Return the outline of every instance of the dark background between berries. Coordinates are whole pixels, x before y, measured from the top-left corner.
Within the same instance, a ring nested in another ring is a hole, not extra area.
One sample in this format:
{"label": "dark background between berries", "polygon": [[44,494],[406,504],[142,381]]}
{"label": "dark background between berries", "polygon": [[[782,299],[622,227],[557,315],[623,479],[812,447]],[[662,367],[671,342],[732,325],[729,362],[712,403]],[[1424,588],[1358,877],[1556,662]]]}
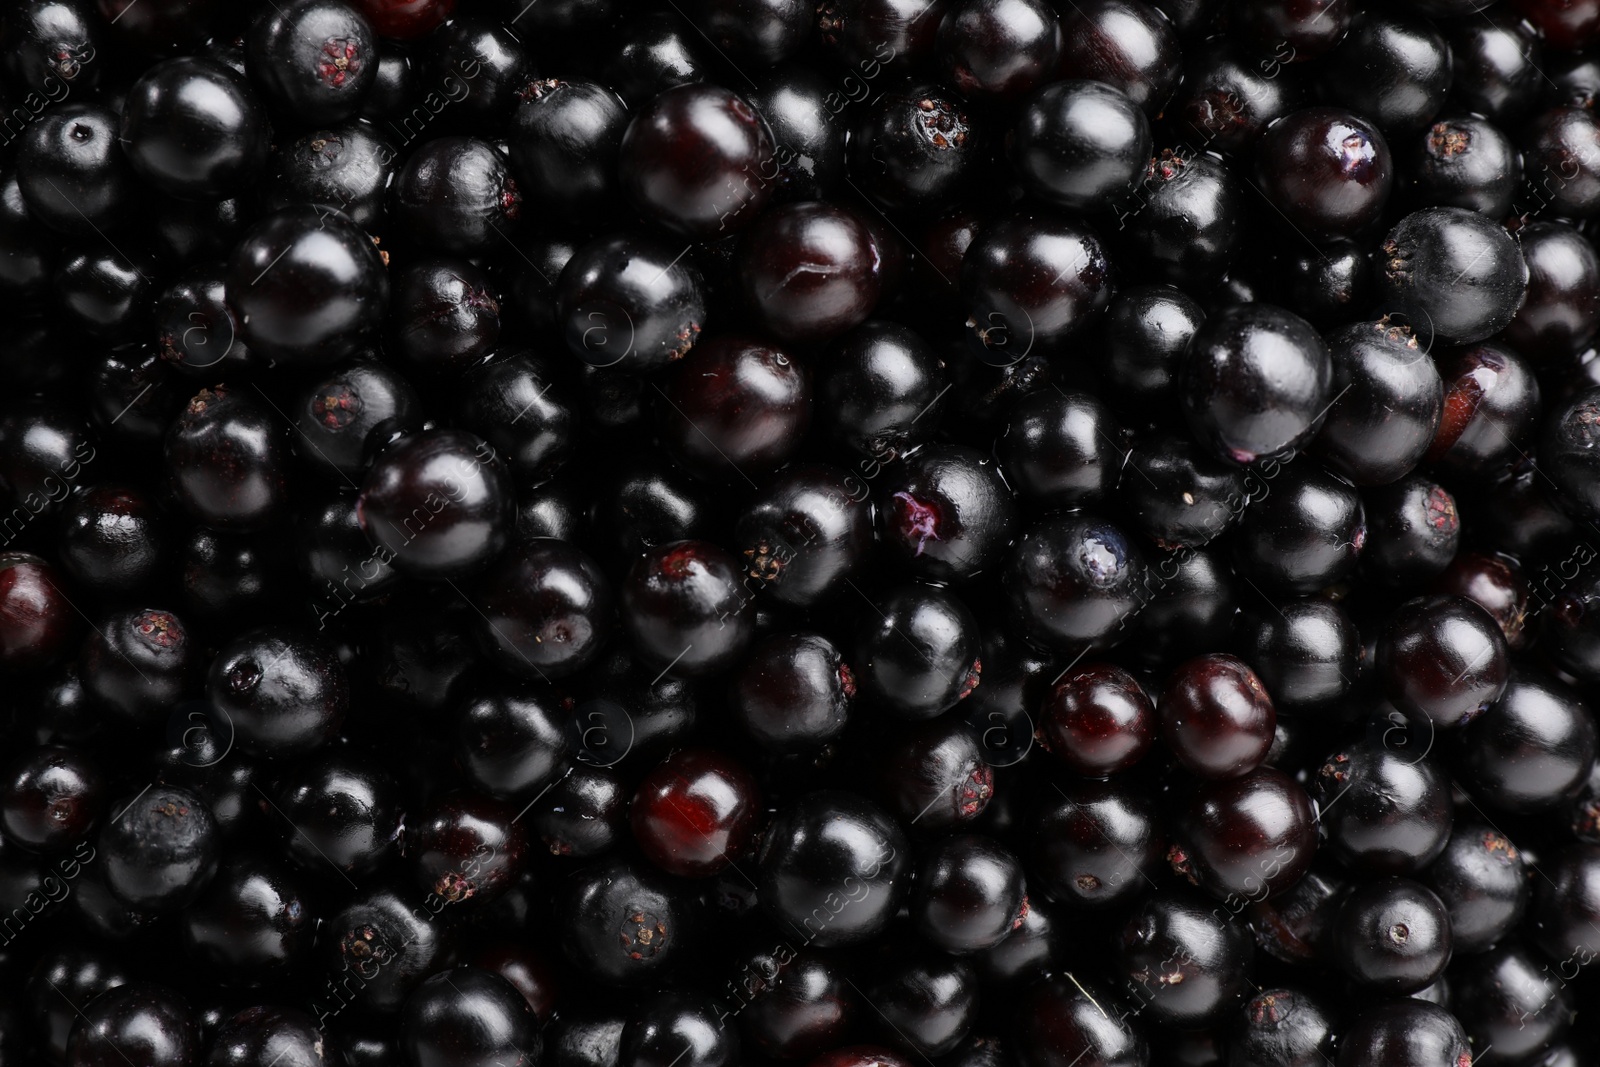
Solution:
{"label": "dark background between berries", "polygon": [[1579,1067],[1600,1062],[1600,740],[1593,715],[1600,676],[1600,0],[8,0],[0,26],[0,1067]]}

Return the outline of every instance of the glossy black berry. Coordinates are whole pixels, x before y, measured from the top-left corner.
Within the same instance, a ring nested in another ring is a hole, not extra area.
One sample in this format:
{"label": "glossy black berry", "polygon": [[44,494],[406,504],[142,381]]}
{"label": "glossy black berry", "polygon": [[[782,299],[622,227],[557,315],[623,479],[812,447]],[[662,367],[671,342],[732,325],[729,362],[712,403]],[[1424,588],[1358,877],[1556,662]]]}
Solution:
{"label": "glossy black berry", "polygon": [[1048,519],[1026,530],[1014,546],[1002,574],[1003,587],[1018,620],[1026,626],[1029,638],[1057,647],[1075,648],[1083,644],[1114,641],[1143,605],[1142,585],[1147,563],[1127,534],[1106,520],[1082,513]]}
{"label": "glossy black berry", "polygon": [[1344,1030],[1339,1041],[1338,1067],[1398,1067],[1402,1064],[1437,1064],[1441,1067],[1470,1067],[1474,1057],[1466,1035],[1457,1019],[1442,1007],[1414,998],[1396,998],[1363,1009]]}
{"label": "glossy black berry", "polygon": [[735,542],[747,576],[761,580],[761,595],[787,605],[805,606],[819,601],[840,587],[864,558],[873,539],[868,489],[862,479],[842,468],[818,464],[793,464],[766,484],[739,519],[735,529]]}
{"label": "glossy black berry", "polygon": [[1120,475],[1119,496],[1131,512],[1140,531],[1163,550],[1195,548],[1212,541],[1232,526],[1247,505],[1245,474],[1236,467],[1215,458],[1184,437],[1161,435],[1150,438],[1130,451]]}
{"label": "glossy black berry", "polygon": [[1363,490],[1362,497],[1367,526],[1367,539],[1362,551],[1363,568],[1387,582],[1403,588],[1413,588],[1444,570],[1455,557],[1461,534],[1461,520],[1455,499],[1447,490],[1422,475],[1413,474],[1387,485]]}
{"label": "glossy black berry", "polygon": [[259,1005],[247,1008],[225,1019],[212,1036],[209,1062],[219,1067],[265,1067],[276,1060],[286,1067],[324,1067],[331,1059],[315,1015],[290,1007]]}
{"label": "glossy black berry", "polygon": [[730,705],[735,720],[758,745],[775,752],[805,751],[830,741],[845,728],[857,689],[856,675],[836,646],[820,634],[803,633],[770,637],[753,647],[732,687]]}
{"label": "glossy black berry", "polygon": [[317,922],[305,875],[282,861],[251,856],[230,856],[204,894],[182,912],[182,939],[190,958],[208,973],[230,981],[259,981],[285,977],[310,954]]}
{"label": "glossy black berry", "polygon": [[359,523],[375,545],[387,551],[400,571],[432,579],[454,579],[484,569],[510,541],[514,502],[511,480],[503,461],[489,444],[471,433],[457,430],[432,430],[406,437],[383,451],[368,470],[357,505]]}
{"label": "glossy black berry", "polygon": [[1385,18],[1361,20],[1333,55],[1324,81],[1330,89],[1376,120],[1385,131],[1396,134],[1421,127],[1437,112],[1451,84],[1450,53],[1445,40],[1425,23]]}
{"label": "glossy black berry", "polygon": [[148,608],[118,611],[99,619],[78,658],[78,668],[84,687],[104,708],[132,721],[147,720],[164,711],[189,690],[194,681],[197,649],[182,620],[166,610]]}
{"label": "glossy black berry", "polygon": [[86,837],[102,815],[107,799],[107,783],[98,764],[79,750],[58,746],[40,746],[13,758],[0,779],[0,828],[9,840],[32,851],[51,852],[71,847]]}
{"label": "glossy black berry", "polygon": [[1527,361],[1513,350],[1493,341],[1441,353],[1438,363],[1444,386],[1444,407],[1438,430],[1425,458],[1446,473],[1468,476],[1501,473],[1524,457],[1523,444],[1532,435],[1540,401],[1540,386]]}
{"label": "glossy black berry", "polygon": [[1402,711],[1442,728],[1455,726],[1481,713],[1503,693],[1509,672],[1508,652],[1504,635],[1490,614],[1472,601],[1456,596],[1429,596],[1409,601],[1392,614],[1378,642],[1375,661],[1379,681],[1390,700]]}
{"label": "glossy black berry", "polygon": [[1125,195],[1149,159],[1152,143],[1149,123],[1143,111],[1124,94],[1099,81],[1065,81],[1049,85],[1030,97],[1007,141],[1012,164],[1033,193],[1050,203],[1069,210],[1084,211],[1100,207],[1107,198]]}
{"label": "glossy black berry", "polygon": [[1242,1021],[1228,1053],[1235,1067],[1310,1067],[1327,1061],[1336,1039],[1335,1015],[1329,1004],[1302,989],[1276,988],[1261,991],[1245,1005],[1239,1017]]}
{"label": "glossy black berry", "polygon": [[1386,139],[1374,126],[1356,114],[1327,106],[1296,111],[1269,127],[1257,145],[1258,179],[1262,190],[1291,224],[1314,236],[1351,236],[1378,220],[1394,184],[1394,165]]}
{"label": "glossy black berry", "polygon": [[278,107],[296,116],[302,122],[320,125],[353,117],[376,78],[378,70],[377,44],[371,25],[354,6],[332,0],[296,0],[260,17],[246,37],[246,71],[271,95]]}
{"label": "glossy black berry", "polygon": [[1147,1005],[1144,1010],[1165,1024],[1192,1028],[1204,1025],[1238,1008],[1248,990],[1253,946],[1244,924],[1229,922],[1214,915],[1209,901],[1190,892],[1168,889],[1150,895],[1128,918],[1115,941],[1113,965],[1119,986],[1127,996]]}
{"label": "glossy black berry", "polygon": [[1523,302],[1529,270],[1514,239],[1497,222],[1463,208],[1433,207],[1411,213],[1392,229],[1382,243],[1376,268],[1380,297],[1387,308],[1403,315],[1402,321],[1420,338],[1433,337],[1444,343],[1467,343],[1484,340],[1510,323]]}
{"label": "glossy black berry", "polygon": [[1359,495],[1353,486],[1306,460],[1281,469],[1265,497],[1252,501],[1240,517],[1234,543],[1234,558],[1239,571],[1265,591],[1305,595],[1339,582],[1353,572],[1364,546],[1366,535],[1365,516]]}
{"label": "glossy black berry", "polygon": [[1332,362],[1327,348],[1309,323],[1289,312],[1266,304],[1231,307],[1208,319],[1191,340],[1184,359],[1180,388],[1186,415],[1197,438],[1221,459],[1244,465],[1285,456],[1315,435],[1332,399]]}
{"label": "glossy black berry", "polygon": [[707,337],[677,364],[662,394],[659,420],[667,446],[689,469],[733,480],[749,479],[749,473],[781,466],[798,447],[811,419],[811,386],[804,369],[792,354],[747,335]]}
{"label": "glossy black berry", "polygon": [[915,719],[934,718],[971,694],[980,683],[982,671],[978,624],[965,603],[947,591],[929,586],[906,586],[897,590],[863,616],[864,623],[854,649],[853,666],[857,683],[872,700],[894,715]]}
{"label": "glossy black berry", "polygon": [[965,578],[996,566],[1010,541],[1017,518],[1010,492],[991,461],[969,447],[931,445],[915,453],[889,472],[876,503],[883,541],[918,573],[934,579]]}
{"label": "glossy black berry", "polygon": [[1310,450],[1336,473],[1359,485],[1387,485],[1406,475],[1427,454],[1441,419],[1443,395],[1439,374],[1427,350],[1409,327],[1382,321],[1348,325],[1326,338],[1333,369],[1331,388],[1334,399]]}
{"label": "glossy black berry", "polygon": [[29,215],[49,229],[70,235],[93,236],[96,228],[108,229],[123,217],[134,188],[134,174],[118,143],[120,121],[116,113],[104,105],[70,100],[42,115],[24,131],[16,158],[16,181]]}
{"label": "glossy black berry", "polygon": [[430,976],[406,1000],[398,1043],[406,1062],[416,1067],[488,1067],[500,1063],[515,1063],[537,1056],[540,1044],[537,1022],[529,1005],[515,986],[498,974],[471,966],[461,966]]}
{"label": "glossy black berry", "polygon": [[1074,222],[1044,213],[1026,212],[1005,217],[982,228],[962,260],[961,291],[977,352],[987,362],[1000,366],[1013,365],[1035,350],[1046,355],[1073,334],[1085,328],[1107,307],[1113,294],[1112,265],[1096,234]]}
{"label": "glossy black berry", "polygon": [[518,874],[525,858],[526,832],[516,819],[517,807],[473,793],[455,792],[442,796],[414,816],[407,831],[406,853],[416,885],[427,895],[429,904],[478,906],[505,892]]}
{"label": "glossy black berry", "polygon": [[1504,811],[1537,811],[1551,807],[1576,791],[1587,776],[1596,754],[1597,740],[1593,717],[1575,690],[1540,672],[1520,668],[1512,671],[1501,696],[1461,728],[1458,744],[1458,773],[1464,786],[1485,803]]}
{"label": "glossy black berry", "polygon": [[168,913],[177,911],[194,902],[218,870],[220,842],[210,808],[195,794],[175,787],[155,785],[146,790],[113,800],[98,840],[97,852],[104,856],[107,885],[116,897],[139,911]]}
{"label": "glossy black berry", "polygon": [[312,633],[289,627],[269,627],[249,632],[223,648],[210,667],[206,692],[214,707],[224,714],[242,751],[273,756],[301,755],[328,741],[338,729],[349,705],[348,683],[334,651]]}
{"label": "glossy black berry", "polygon": [[452,135],[429,141],[413,152],[397,175],[392,194],[392,216],[415,241],[432,250],[467,255],[481,255],[504,246],[523,212],[522,195],[503,156],[493,145],[476,138]]}
{"label": "glossy black berry", "polygon": [[1201,306],[1178,289],[1165,285],[1127,287],[1121,290],[1109,305],[1096,334],[1103,353],[1102,374],[1121,405],[1137,410],[1150,403],[1168,405],[1177,397],[1177,384],[1186,348],[1205,317]]}
{"label": "glossy black berry", "polygon": [[871,320],[832,343],[818,365],[818,421],[831,436],[865,466],[862,473],[869,473],[928,437],[930,431],[926,421],[939,413],[948,382],[945,364],[922,336],[904,326],[884,320]]}
{"label": "glossy black berry", "polygon": [[767,331],[785,341],[826,340],[866,321],[883,295],[886,270],[873,231],[851,212],[823,202],[810,201],[776,206],[761,215],[741,241],[740,283],[747,306]]}
{"label": "glossy black berry", "polygon": [[244,78],[218,61],[188,56],[165,61],[148,70],[132,88],[122,110],[120,140],[129,163],[142,178],[168,193],[191,198],[221,199],[240,191],[258,179],[269,148],[270,128],[266,110]]}
{"label": "glossy black berry", "polygon": [[664,92],[636,113],[622,137],[618,158],[623,190],[641,212],[666,228],[692,238],[717,238],[749,225],[772,194],[776,174],[775,147],[765,123],[751,106],[731,91],[709,84],[677,86]]}
{"label": "glossy black berry", "polygon": [[312,363],[330,361],[355,352],[365,336],[381,324],[389,297],[389,283],[383,258],[370,238],[336,209],[293,205],[265,218],[246,233],[231,255],[226,278],[228,304],[237,314],[246,341],[254,350],[275,359]]}
{"label": "glossy black berry", "polygon": [[1151,5],[1135,0],[1093,0],[1072,9],[1062,20],[1063,53],[1060,71],[1063,77],[1102,81],[1122,91],[1149,114],[1159,114],[1179,80],[1181,57],[1176,35],[1170,23]]}
{"label": "glossy black berry", "polygon": [[1242,615],[1239,628],[1240,656],[1249,663],[1273,697],[1275,705],[1288,711],[1330,707],[1356,687],[1364,654],[1360,634],[1340,604],[1312,597],[1252,608]]}
{"label": "glossy black berry", "polygon": [[1020,1060],[1029,1067],[1066,1067],[1074,1055],[1084,1055],[1108,1067],[1128,1067],[1148,1061],[1148,1041],[1136,1023],[1119,1013],[1106,1012],[1102,1005],[1112,994],[1086,978],[1068,973],[1031,988],[1017,1010],[1013,1047]]}
{"label": "glossy black berry", "polygon": [[1352,980],[1364,986],[1392,994],[1412,993],[1427,986],[1438,977],[1452,956],[1449,915],[1440,899],[1420,883],[1401,878],[1380,879],[1357,887],[1344,901],[1335,920],[1334,937],[1339,965]]}
{"label": "glossy black berry", "polygon": [[571,353],[590,366],[635,371],[654,371],[684,357],[695,344],[708,315],[700,278],[669,243],[645,237],[611,236],[581,246],[570,258],[555,285],[556,318]]}
{"label": "glossy black berry", "polygon": [[133,982],[111,989],[86,1006],[68,1044],[65,1062],[70,1067],[109,1067],[130,1057],[157,1067],[184,1067],[199,1060],[201,1040],[195,1012],[188,1000],[171,987],[147,982]]}
{"label": "glossy black berry", "polygon": [[318,129],[282,144],[273,157],[263,195],[267,206],[275,211],[297,204],[310,204],[341,212],[359,227],[374,230],[385,220],[387,199],[399,158],[398,149],[379,128],[361,123],[346,123],[333,128]]}
{"label": "glossy black berry", "polygon": [[1523,916],[1531,890],[1527,862],[1519,848],[1500,832],[1483,821],[1457,821],[1447,846],[1422,877],[1447,908],[1454,952],[1459,956],[1481,953],[1506,936]]}
{"label": "glossy black berry", "polygon": [[1008,485],[1024,497],[1045,506],[1073,507],[1099,499],[1113,488],[1124,465],[1123,434],[1107,409],[1091,394],[1043,388],[1022,398],[1011,410],[1010,417],[995,450]]}
{"label": "glossy black berry", "polygon": [[950,202],[967,184],[981,155],[981,139],[966,106],[955,94],[935,86],[922,84],[885,92],[858,113],[847,143],[850,177],[873,201],[892,211],[923,209]]}
{"label": "glossy black berry", "polygon": [[1407,725],[1403,719],[1378,728],[1378,737],[1334,752],[1322,762],[1312,782],[1312,792],[1329,845],[1356,868],[1373,873],[1401,874],[1418,872],[1445,850],[1453,822],[1447,776],[1428,758],[1428,729]]}
{"label": "glossy black berry", "polygon": [[558,935],[567,957],[578,970],[608,983],[634,983],[648,981],[672,965],[679,955],[692,951],[694,908],[678,885],[648,865],[635,865],[615,857],[600,861],[570,876],[560,890],[556,913],[564,919]]}
{"label": "glossy black berry", "polygon": [[1136,266],[1143,281],[1166,283],[1197,292],[1210,287],[1234,264],[1244,245],[1240,220],[1247,211],[1244,186],[1225,166],[1204,153],[1162,147],[1147,162],[1142,175],[1130,194],[1108,206],[1116,222],[1117,242],[1130,266]]}
{"label": "glossy black berry", "polygon": [[400,790],[391,773],[372,760],[340,750],[326,750],[298,763],[278,784],[273,805],[285,820],[280,827],[289,858],[311,873],[330,864],[354,877],[370,874],[395,850],[403,829]]}
{"label": "glossy black berry", "polygon": [[780,810],[767,829],[758,854],[757,886],[763,904],[782,920],[794,926],[819,947],[860,942],[879,933],[891,919],[907,887],[912,859],[905,837],[896,822],[878,807],[850,793],[822,791],[808,794]]}

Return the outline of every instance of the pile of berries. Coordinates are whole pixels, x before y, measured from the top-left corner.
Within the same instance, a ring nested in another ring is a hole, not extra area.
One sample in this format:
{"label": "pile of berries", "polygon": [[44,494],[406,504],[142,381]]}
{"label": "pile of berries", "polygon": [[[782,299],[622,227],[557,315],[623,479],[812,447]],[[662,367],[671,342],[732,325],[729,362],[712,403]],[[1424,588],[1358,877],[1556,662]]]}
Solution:
{"label": "pile of berries", "polygon": [[1600,349],[1600,0],[6,0],[0,34],[0,1067],[1580,1067],[1600,1062]]}

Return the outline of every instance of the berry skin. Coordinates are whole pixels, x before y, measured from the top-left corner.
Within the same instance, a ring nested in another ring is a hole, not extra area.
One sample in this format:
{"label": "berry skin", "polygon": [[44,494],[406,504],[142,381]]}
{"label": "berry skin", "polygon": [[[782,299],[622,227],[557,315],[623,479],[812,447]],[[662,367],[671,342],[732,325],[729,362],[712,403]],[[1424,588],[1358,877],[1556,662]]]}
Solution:
{"label": "berry skin", "polygon": [[1111,263],[1097,235],[1075,223],[1049,215],[1024,213],[1005,217],[981,229],[962,261],[961,288],[976,349],[982,359],[997,366],[1011,366],[1036,349],[1044,354],[1058,347],[1072,334],[1085,328],[1108,305],[1114,292]]}
{"label": "berry skin", "polygon": [[47,852],[68,848],[84,838],[100,817],[106,798],[106,787],[100,768],[81,752],[61,746],[42,746],[15,758],[0,779],[0,827],[9,839],[28,849]]}
{"label": "berry skin", "polygon": [[130,721],[147,721],[165,710],[189,690],[194,681],[196,649],[182,619],[168,611],[148,608],[118,612],[100,620],[79,654],[77,669],[86,691],[106,709]]}
{"label": "berry skin", "polygon": [[27,553],[8,552],[0,555],[0,664],[12,671],[35,670],[63,657],[77,631],[76,613],[64,592],[65,579],[46,559]]}
{"label": "berry skin", "polygon": [[1107,198],[1125,194],[1143,170],[1152,149],[1151,129],[1143,111],[1123,94],[1099,81],[1053,82],[1030,98],[1008,143],[1012,162],[1029,189],[1046,201],[1063,209],[1080,211],[1097,207]]}
{"label": "berry skin", "polygon": [[218,61],[198,58],[179,58],[154,66],[135,84],[123,109],[120,141],[133,168],[148,182],[179,196],[221,199],[238,192],[256,178],[268,155],[269,127],[265,109],[242,76]]}
{"label": "berry skin", "polygon": [[1480,821],[1457,822],[1446,847],[1428,870],[1424,880],[1448,910],[1453,949],[1458,957],[1483,952],[1509,933],[1524,914],[1531,889],[1527,877],[1527,863],[1519,849],[1499,831]]}
{"label": "berry skin", "polygon": [[1334,931],[1340,966],[1354,982],[1392,995],[1419,991],[1437,978],[1451,957],[1450,919],[1443,903],[1428,888],[1404,878],[1376,880],[1353,891],[1340,907]]}
{"label": "berry skin", "polygon": [[1212,915],[1210,903],[1192,892],[1169,889],[1153,894],[1128,917],[1115,942],[1113,963],[1119,986],[1130,996],[1142,996],[1147,1010],[1168,1025],[1195,1027],[1217,1019],[1241,1005],[1248,987],[1252,944],[1245,924],[1222,921]]}
{"label": "berry skin", "polygon": [[854,650],[853,671],[863,693],[895,716],[910,719],[934,718],[968,697],[981,684],[982,661],[976,620],[966,605],[945,590],[922,586],[905,586],[863,616],[865,623]]}
{"label": "berry skin", "polygon": [[483,613],[481,635],[496,661],[512,673],[545,680],[575,673],[595,660],[614,630],[615,598],[610,581],[594,561],[572,544],[541,537],[509,550],[479,581],[475,602]]}
{"label": "berry skin", "polygon": [[1338,1067],[1399,1067],[1403,1064],[1437,1064],[1441,1067],[1471,1067],[1473,1055],[1466,1035],[1457,1019],[1442,1007],[1413,998],[1402,998],[1385,1001],[1363,1010],[1344,1030],[1339,1043]]}
{"label": "berry skin", "polygon": [[757,888],[763,904],[777,916],[805,930],[818,947],[856,943],[873,937],[889,923],[908,885],[911,859],[907,841],[895,821],[875,805],[841,791],[822,791],[806,795],[780,810],[766,831],[757,858]]}
{"label": "berry skin", "polygon": [[688,749],[677,752],[648,775],[636,791],[629,810],[634,836],[646,856],[668,873],[684,877],[703,877],[717,873],[746,851],[754,838],[759,792],[751,774],[726,755],[703,749]]}
{"label": "berry skin", "polygon": [[434,579],[452,579],[466,576],[486,567],[509,543],[513,518],[513,489],[504,462],[489,444],[471,433],[455,430],[431,430],[402,439],[383,451],[368,470],[357,504],[358,521],[370,540],[403,572]]}
{"label": "berry skin", "polygon": [[1084,664],[1072,669],[1053,685],[1041,710],[1038,732],[1041,743],[1067,767],[1087,777],[1108,777],[1138,763],[1155,740],[1156,718],[1150,701],[1134,677],[1118,667],[1107,664]]}
{"label": "berry skin", "polygon": [[348,682],[334,651],[314,635],[288,627],[268,627],[247,633],[224,648],[210,666],[206,692],[214,707],[224,714],[242,751],[275,757],[298,756],[315,749],[331,739],[340,726],[349,704]]}
{"label": "berry skin", "polygon": [[1292,224],[1315,236],[1350,236],[1362,230],[1378,219],[1393,187],[1394,167],[1387,141],[1378,130],[1354,114],[1324,107],[1294,112],[1268,128],[1257,147],[1258,177],[1263,191]]}
{"label": "berry skin", "polygon": [[1465,597],[1435,596],[1410,600],[1394,613],[1378,642],[1375,667],[1388,698],[1402,711],[1442,728],[1454,727],[1480,714],[1504,692],[1509,670],[1508,651],[1504,635],[1489,613]]}
{"label": "berry skin", "polygon": [[822,340],[841,334],[868,319],[880,299],[885,285],[883,258],[870,228],[848,211],[815,201],[775,206],[760,217],[743,240],[741,278],[745,302],[769,332],[784,341]]}
{"label": "berry skin", "polygon": [[656,239],[618,235],[599,238],[576,249],[555,282],[555,314],[571,354],[592,367],[645,372],[659,369],[682,359],[694,346],[707,318],[707,305],[701,280],[668,243]]}
{"label": "berry skin", "polygon": [[337,209],[303,205],[288,207],[263,219],[244,235],[229,259],[226,281],[228,306],[236,313],[246,341],[254,351],[271,358],[321,364],[350,355],[381,324],[389,298],[389,283],[385,263],[373,241]]}
{"label": "berry skin", "polygon": [[1194,337],[1184,358],[1180,392],[1191,430],[1219,458],[1242,466],[1285,457],[1315,435],[1333,398],[1331,360],[1325,344],[1307,322],[1290,312],[1266,304],[1232,307],[1207,320]]}
{"label": "berry skin", "polygon": [[1461,208],[1437,207],[1414,211],[1393,228],[1383,242],[1375,266],[1381,301],[1420,337],[1432,337],[1445,344],[1463,344],[1484,340],[1511,323],[1523,302],[1530,272],[1517,243],[1498,223]]}
{"label": "berry skin", "polygon": [[171,426],[165,444],[166,460],[179,501],[195,518],[214,528],[255,531],[271,524],[286,510],[289,485],[287,448],[282,420],[252,391],[221,385],[199,390]]}
{"label": "berry skin", "polygon": [[759,746],[774,752],[804,751],[833,739],[845,728],[858,688],[857,677],[840,652],[825,636],[806,633],[774,636],[755,645],[734,684],[729,702],[735,719]]}
{"label": "berry skin", "polygon": [[1086,643],[1112,643],[1144,604],[1141,594],[1146,563],[1127,535],[1109,522],[1083,514],[1045,520],[1024,533],[1014,545],[1002,575],[1003,587],[1014,611],[1028,630],[1030,639],[1058,647],[1076,647]]}
{"label": "berry skin", "polygon": [[1238,779],[1206,783],[1196,790],[1178,821],[1168,859],[1176,872],[1228,903],[1243,898],[1253,902],[1281,894],[1296,884],[1308,869],[1316,853],[1318,839],[1311,802],[1303,788],[1279,770],[1263,766]]}
{"label": "berry skin", "polygon": [[442,797],[416,816],[408,832],[407,852],[417,884],[432,900],[448,906],[469,904],[476,909],[508,889],[522,865],[525,852],[525,832],[516,820],[516,809],[492,799],[468,793],[457,793]]}
{"label": "berry skin", "polygon": [[1236,657],[1212,653],[1180,665],[1169,678],[1159,704],[1163,738],[1176,757],[1195,774],[1208,778],[1236,778],[1253,770],[1265,758],[1272,739],[1276,718],[1272,700],[1254,672]]}
{"label": "berry skin", "polygon": [[735,480],[781,466],[799,446],[812,416],[810,381],[795,356],[746,336],[704,338],[676,365],[663,397],[660,420],[667,446],[687,466],[699,473]]}
{"label": "berry skin", "polygon": [[886,479],[876,508],[882,524],[881,539],[916,571],[932,579],[968,578],[996,565],[1012,536],[1017,516],[1010,492],[991,460],[972,449],[956,446],[929,445],[908,458]]}
{"label": "berry skin", "polygon": [[556,912],[565,920],[558,934],[569,961],[581,972],[611,984],[646,982],[672,965],[680,954],[691,952],[695,933],[693,904],[677,885],[647,866],[635,866],[613,856],[572,875],[562,889]]}
{"label": "berry skin", "polygon": [[183,1067],[198,1060],[202,1043],[196,1016],[188,1001],[172,988],[146,982],[118,985],[87,1005],[69,1043],[65,1062],[73,1067],[109,1067],[114,1062],[123,1064],[125,1056],[154,1067]]}
{"label": "berry skin", "polygon": [[1379,729],[1377,738],[1335,751],[1322,762],[1310,788],[1331,848],[1359,871],[1375,874],[1412,874],[1425,868],[1447,847],[1453,821],[1448,778],[1427,755],[1428,730],[1411,725],[1396,712],[1393,720]]}
{"label": "berry skin", "polygon": [[411,40],[424,37],[450,16],[456,5],[456,0],[358,0],[357,7],[371,22],[375,30],[383,36],[400,40]]}
{"label": "berry skin", "polygon": [[1359,486],[1392,484],[1411,471],[1428,453],[1442,417],[1443,389],[1438,370],[1411,329],[1382,321],[1349,325],[1326,338],[1332,362],[1331,403],[1325,421],[1309,449],[1333,470]]}
{"label": "berry skin", "polygon": [[517,1064],[536,1054],[540,1044],[536,1019],[525,998],[511,982],[497,974],[469,965],[437,973],[418,986],[405,1003],[398,1042],[407,1062],[417,1067],[490,1067],[495,1064]]}
{"label": "berry skin", "polygon": [[750,105],[730,91],[709,85],[682,85],[666,91],[637,113],[620,141],[619,166],[625,192],[640,210],[674,232],[696,238],[715,238],[732,233],[752,223],[773,192],[775,147],[765,123]]}
{"label": "berry skin", "polygon": [[1148,1041],[1137,1025],[1119,1016],[1105,1013],[1100,1006],[1112,997],[1110,991],[1070,972],[1030,988],[1019,1010],[1015,1041],[1016,1052],[1027,1067],[1066,1067],[1074,1054],[1067,1051],[1078,1048],[1092,1054],[1092,1061],[1111,1067],[1127,1067],[1148,1061]]}
{"label": "berry skin", "polygon": [[948,953],[967,954],[995,946],[1018,926],[1027,906],[1022,868],[1014,856],[988,839],[974,834],[949,838],[922,861],[909,907],[921,935]]}
{"label": "berry skin", "polygon": [[1173,27],[1154,7],[1136,0],[1094,0],[1081,4],[1062,19],[1063,48],[1061,74],[1066,78],[1102,81],[1122,91],[1149,115],[1159,114],[1179,81],[1181,56]]}
{"label": "berry skin", "polygon": [[96,851],[104,857],[107,885],[118,899],[140,912],[169,913],[181,910],[197,898],[218,870],[220,845],[215,820],[208,806],[194,793],[181,789],[156,785],[141,794],[131,794],[112,802]]}

